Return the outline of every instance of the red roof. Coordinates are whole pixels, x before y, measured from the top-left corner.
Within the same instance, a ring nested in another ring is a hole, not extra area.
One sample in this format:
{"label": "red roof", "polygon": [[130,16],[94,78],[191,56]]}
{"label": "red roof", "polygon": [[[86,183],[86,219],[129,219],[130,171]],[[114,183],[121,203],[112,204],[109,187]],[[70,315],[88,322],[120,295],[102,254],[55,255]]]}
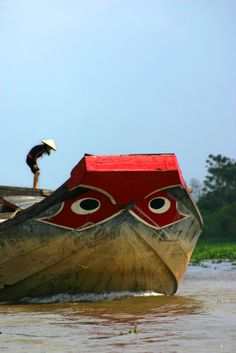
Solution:
{"label": "red roof", "polygon": [[87,171],[152,171],[161,170],[165,171],[170,170],[179,170],[178,163],[175,154],[162,154],[146,155],[112,155],[108,156],[84,155],[85,166]]}
{"label": "red roof", "polygon": [[143,155],[117,155],[107,156],[85,155],[81,160],[74,168],[71,173],[71,177],[67,182],[68,189],[70,190],[77,187],[81,184],[92,186],[106,190],[118,198],[126,199],[125,198],[126,191],[129,190],[129,194],[133,192],[133,198],[139,197],[142,194],[146,194],[154,188],[162,188],[173,185],[185,185],[175,154],[159,154]]}

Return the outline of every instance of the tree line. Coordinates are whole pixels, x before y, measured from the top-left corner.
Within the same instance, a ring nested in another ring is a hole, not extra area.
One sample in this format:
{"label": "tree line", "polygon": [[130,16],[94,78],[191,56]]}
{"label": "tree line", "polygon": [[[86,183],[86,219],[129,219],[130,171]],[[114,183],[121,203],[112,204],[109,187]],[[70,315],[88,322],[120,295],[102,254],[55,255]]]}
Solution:
{"label": "tree line", "polygon": [[202,215],[204,223],[202,238],[215,238],[234,239],[236,242],[236,161],[227,157],[220,155],[214,155],[210,154],[206,161],[207,174],[202,184],[196,179],[191,179],[190,184],[193,190],[193,195],[195,198]]}

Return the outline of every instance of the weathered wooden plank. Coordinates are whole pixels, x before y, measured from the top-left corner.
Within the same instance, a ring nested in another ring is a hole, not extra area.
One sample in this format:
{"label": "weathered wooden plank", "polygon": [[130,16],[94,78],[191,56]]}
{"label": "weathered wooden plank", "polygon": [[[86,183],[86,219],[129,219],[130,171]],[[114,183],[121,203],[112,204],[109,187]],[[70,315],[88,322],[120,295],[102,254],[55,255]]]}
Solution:
{"label": "weathered wooden plank", "polygon": [[0,197],[9,196],[15,196],[19,195],[28,196],[48,196],[54,191],[47,189],[37,189],[25,187],[6,186],[1,186],[0,184]]}
{"label": "weathered wooden plank", "polygon": [[3,198],[3,200],[7,202],[9,204],[21,209],[25,209],[29,207],[38,202],[40,202],[46,197],[42,196],[8,196]]}

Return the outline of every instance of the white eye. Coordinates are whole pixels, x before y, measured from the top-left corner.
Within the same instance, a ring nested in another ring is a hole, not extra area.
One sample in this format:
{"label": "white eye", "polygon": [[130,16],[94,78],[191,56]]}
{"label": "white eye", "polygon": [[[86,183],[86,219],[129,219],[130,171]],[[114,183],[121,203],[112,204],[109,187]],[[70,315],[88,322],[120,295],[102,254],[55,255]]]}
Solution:
{"label": "white eye", "polygon": [[149,208],[153,213],[160,214],[164,213],[169,210],[169,209],[171,205],[170,201],[166,198],[162,197],[158,197],[151,200],[150,201],[148,205]]}
{"label": "white eye", "polygon": [[81,199],[75,202],[71,205],[71,209],[74,213],[78,214],[83,215],[91,214],[97,211],[100,207],[100,205],[101,205],[99,200],[92,198],[83,198],[85,199]]}

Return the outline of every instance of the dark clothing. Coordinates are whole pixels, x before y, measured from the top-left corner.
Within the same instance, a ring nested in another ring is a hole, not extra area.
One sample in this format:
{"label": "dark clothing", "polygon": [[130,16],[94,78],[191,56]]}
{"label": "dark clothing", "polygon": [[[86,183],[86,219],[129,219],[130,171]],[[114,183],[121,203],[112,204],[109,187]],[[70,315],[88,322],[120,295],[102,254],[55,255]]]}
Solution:
{"label": "dark clothing", "polygon": [[36,171],[40,170],[36,162],[35,164],[31,158],[27,156],[26,162],[27,164],[30,168],[33,174],[37,173],[36,172]]}
{"label": "dark clothing", "polygon": [[43,155],[45,153],[49,155],[50,154],[50,150],[48,148],[45,144],[41,144],[33,147],[28,154],[26,160],[27,165],[29,166],[33,174],[34,173],[39,170],[37,163],[37,159]]}

